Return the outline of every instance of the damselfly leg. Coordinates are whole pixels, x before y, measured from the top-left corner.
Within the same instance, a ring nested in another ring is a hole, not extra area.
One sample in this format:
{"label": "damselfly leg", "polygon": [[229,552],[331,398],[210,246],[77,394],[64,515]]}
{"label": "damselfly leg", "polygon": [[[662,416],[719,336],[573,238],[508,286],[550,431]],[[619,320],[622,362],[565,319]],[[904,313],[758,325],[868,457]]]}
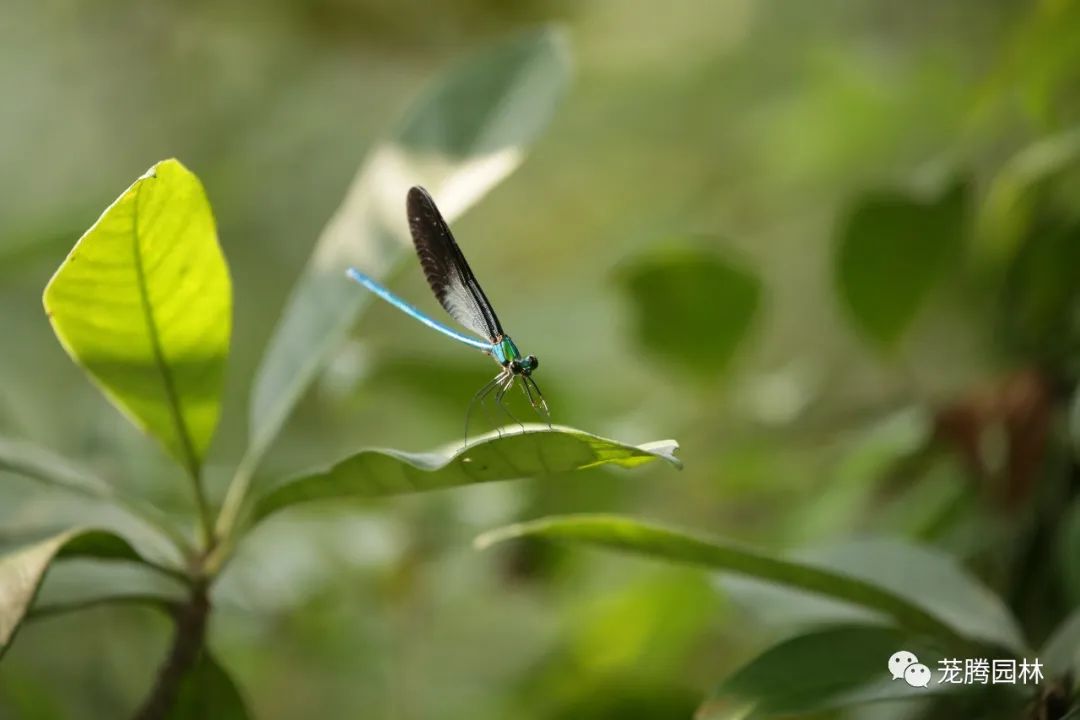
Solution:
{"label": "damselfly leg", "polygon": [[[464,446],[468,446],[468,431],[472,412],[474,407],[478,404],[487,411],[484,402],[485,398],[497,387],[502,383],[506,375],[506,372],[500,372],[483,386],[473,397],[467,409],[465,420]],[[501,438],[501,429],[499,433]]]}
{"label": "damselfly leg", "polygon": [[[548,407],[536,382],[529,376],[524,376],[522,385],[530,404],[545,421],[551,430],[551,419]],[[530,387],[530,383],[536,392],[535,398]]]}
{"label": "damselfly leg", "polygon": [[523,424],[509,409],[503,402],[505,395],[515,382],[516,376],[510,374],[495,394],[495,402],[504,413],[515,423],[521,428],[522,435],[526,432]]}

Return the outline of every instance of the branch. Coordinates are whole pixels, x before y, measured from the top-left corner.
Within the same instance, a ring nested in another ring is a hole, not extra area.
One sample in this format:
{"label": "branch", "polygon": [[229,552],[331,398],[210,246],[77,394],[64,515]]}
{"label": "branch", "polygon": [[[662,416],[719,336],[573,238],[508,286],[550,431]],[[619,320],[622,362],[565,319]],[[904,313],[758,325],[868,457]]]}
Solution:
{"label": "branch", "polygon": [[207,621],[210,605],[205,582],[199,582],[193,589],[189,601],[180,607],[175,614],[176,624],[173,642],[167,658],[160,669],[154,687],[142,706],[134,716],[134,720],[164,720],[175,703],[183,680],[195,666],[203,650]]}

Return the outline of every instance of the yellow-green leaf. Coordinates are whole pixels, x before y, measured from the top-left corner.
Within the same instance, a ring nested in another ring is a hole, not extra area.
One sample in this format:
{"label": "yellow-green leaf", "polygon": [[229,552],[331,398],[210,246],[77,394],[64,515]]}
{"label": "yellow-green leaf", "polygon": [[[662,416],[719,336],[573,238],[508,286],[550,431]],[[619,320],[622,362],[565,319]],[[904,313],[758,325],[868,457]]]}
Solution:
{"label": "yellow-green leaf", "polygon": [[160,162],[125,191],[80,239],[45,289],[44,304],[58,338],[73,360],[84,368],[113,404],[141,428],[159,440],[173,457],[196,475],[215,428],[220,410],[220,394],[231,329],[231,287],[227,267],[219,246],[210,207],[199,179],[176,160]]}

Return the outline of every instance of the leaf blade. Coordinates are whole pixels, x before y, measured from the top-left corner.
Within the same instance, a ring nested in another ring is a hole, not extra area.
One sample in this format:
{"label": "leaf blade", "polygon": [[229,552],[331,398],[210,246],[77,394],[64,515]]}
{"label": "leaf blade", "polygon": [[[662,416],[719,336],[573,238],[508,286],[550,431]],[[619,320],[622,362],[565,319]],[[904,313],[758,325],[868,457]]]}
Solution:
{"label": "leaf blade", "polygon": [[1072,612],[1051,634],[1037,656],[1045,662],[1050,672],[1063,676],[1068,673],[1077,674],[1080,670],[1080,608]]}
{"label": "leaf blade", "polygon": [[69,529],[19,546],[16,550],[0,553],[0,657],[6,651],[30,608],[52,561],[60,557],[96,557],[104,559],[142,561],[127,541],[112,533],[99,530]]}
{"label": "leaf blade", "polygon": [[549,517],[496,529],[483,534],[474,543],[480,549],[514,538],[537,536],[615,549],[735,573],[826,596],[873,610],[890,618],[901,627],[954,643],[973,640],[1019,650],[1022,645],[1011,627],[999,631],[981,626],[965,626],[957,622],[954,616],[922,603],[910,593],[905,594],[892,587],[882,587],[871,580],[817,563],[780,558],[722,540],[635,521],[625,517],[605,515],[569,515]]}
{"label": "leaf blade", "polygon": [[175,159],[160,162],[124,192],[80,239],[44,289],[43,304],[60,344],[116,407],[157,441],[193,475],[197,475],[217,423],[231,324],[231,286],[207,198],[199,180]]}
{"label": "leaf blade", "polygon": [[751,718],[783,717],[845,707],[888,698],[917,699],[933,692],[957,691],[956,686],[932,684],[929,688],[914,688],[891,680],[884,660],[900,649],[912,651],[923,664],[934,668],[939,655],[896,629],[874,625],[846,624],[816,629],[779,641],[738,669],[722,682],[701,711],[702,720],[724,718],[733,703],[751,707]]}
{"label": "leaf blade", "polygon": [[[713,377],[724,372],[751,331],[762,302],[763,288],[760,278],[750,270],[707,249],[692,246],[677,248],[639,258],[624,266],[618,274],[625,293],[632,302],[638,343],[655,356],[704,378]],[[688,342],[685,327],[709,328]]]}
{"label": "leaf blade", "polygon": [[99,498],[110,498],[114,494],[112,488],[103,480],[76,467],[64,458],[38,445],[5,437],[0,437],[0,472],[8,472],[30,478],[49,486],[66,490],[73,493]]}
{"label": "leaf blade", "polygon": [[1040,194],[1048,184],[1075,163],[1080,154],[1080,129],[1072,128],[1061,133],[1040,139],[1024,147],[1006,161],[992,180],[976,219],[975,247],[983,263],[992,267],[1004,266],[1014,255],[1027,228],[1031,225],[1032,215]]}
{"label": "leaf blade", "polygon": [[251,717],[242,693],[232,678],[212,655],[207,648],[203,648],[195,665],[182,681],[174,704],[166,716],[170,720],[200,720],[211,717],[222,720],[246,720]]}
{"label": "leaf blade", "polygon": [[678,446],[673,440],[631,446],[570,428],[538,426],[529,426],[529,432],[493,436],[473,442],[466,449],[454,448],[428,453],[412,453],[375,449],[361,450],[324,471],[301,476],[269,490],[256,500],[252,520],[257,522],[277,511],[297,503],[323,499],[371,498],[437,490],[475,483],[496,481],[589,468],[607,464],[628,468],[659,459],[681,468],[674,453]]}
{"label": "leaf blade", "polygon": [[[79,498],[77,513],[55,525],[78,523],[123,528],[128,537],[141,537],[140,552],[147,554],[148,544],[159,538],[169,541],[176,551],[191,554],[188,540],[172,523],[166,515],[152,505],[128,496],[102,478],[77,466],[68,459],[42,446],[26,441],[0,436],[0,473],[11,473],[68,493],[71,500]],[[122,515],[91,519],[107,508],[119,511]],[[54,501],[49,507],[57,514],[63,515],[63,503]]]}
{"label": "leaf blade", "polygon": [[967,213],[967,194],[965,185],[958,183],[937,198],[925,200],[898,193],[873,193],[861,198],[855,205],[839,232],[834,260],[837,291],[857,328],[871,340],[886,349],[892,347],[913,322],[932,290],[944,275],[962,245]]}

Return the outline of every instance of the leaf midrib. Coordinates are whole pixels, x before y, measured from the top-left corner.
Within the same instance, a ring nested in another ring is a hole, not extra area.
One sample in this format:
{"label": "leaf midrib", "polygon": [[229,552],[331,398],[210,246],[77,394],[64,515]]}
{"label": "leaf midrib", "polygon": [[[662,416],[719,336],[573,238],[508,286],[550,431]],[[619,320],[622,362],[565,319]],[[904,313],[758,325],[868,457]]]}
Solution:
{"label": "leaf midrib", "polygon": [[149,289],[144,268],[139,228],[139,211],[144,183],[156,180],[156,176],[151,175],[140,181],[136,187],[132,217],[132,239],[134,264],[140,300],[155,362],[159,369],[166,394],[167,405],[181,445],[182,460],[191,476],[198,479],[200,471],[200,464],[190,435],[182,414],[182,407],[170,366],[166,360],[149,296]]}

